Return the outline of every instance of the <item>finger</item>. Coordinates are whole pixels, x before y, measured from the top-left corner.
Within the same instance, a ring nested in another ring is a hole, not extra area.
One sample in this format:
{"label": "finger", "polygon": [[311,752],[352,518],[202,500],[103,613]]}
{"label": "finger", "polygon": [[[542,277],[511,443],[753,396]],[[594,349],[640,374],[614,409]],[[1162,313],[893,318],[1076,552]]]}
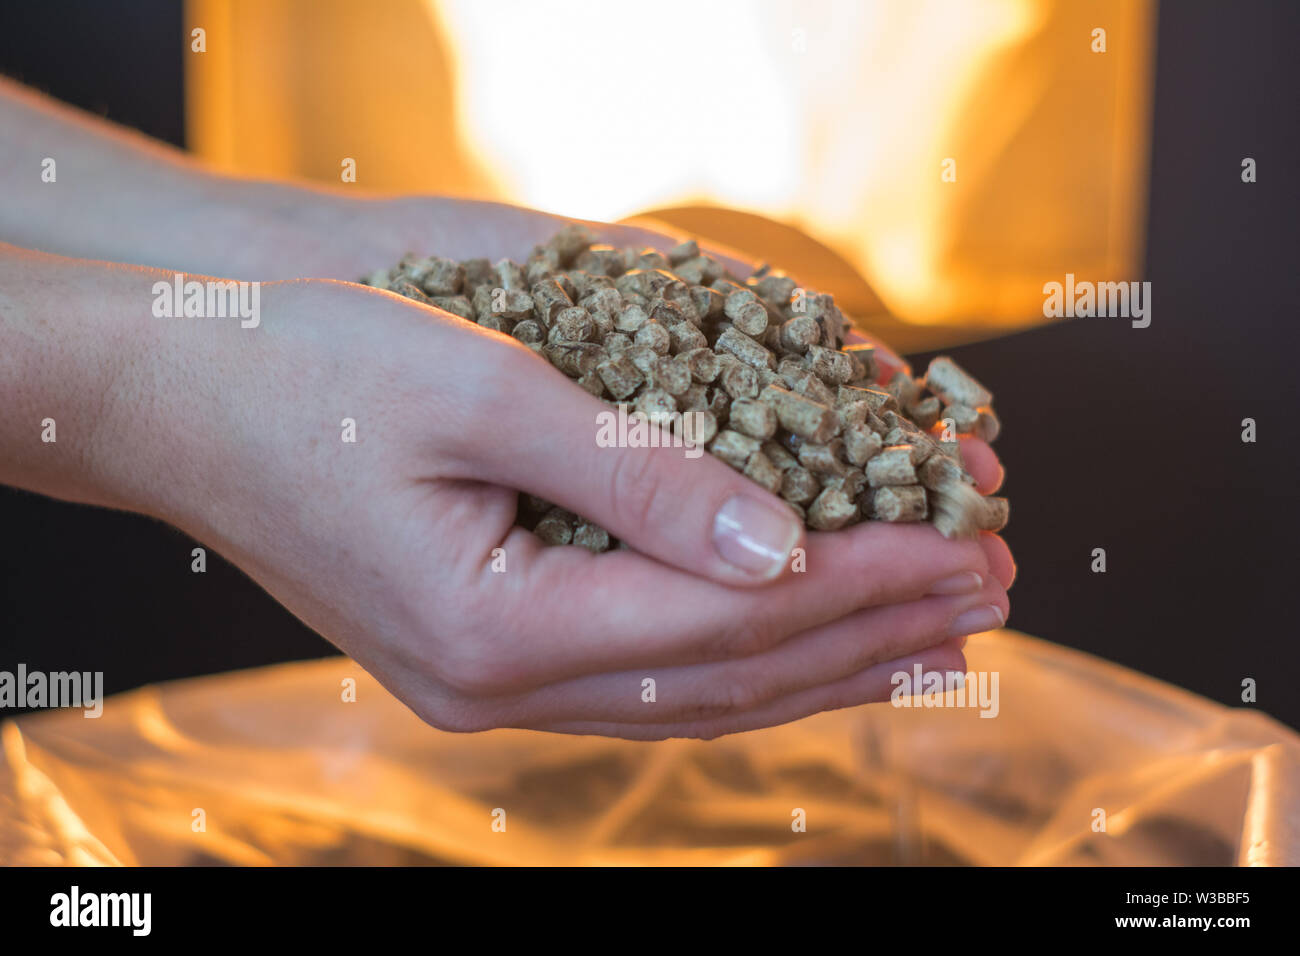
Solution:
{"label": "finger", "polygon": [[820,712],[888,700],[899,682],[895,675],[901,674],[912,680],[915,666],[919,664],[923,674],[967,671],[965,657],[954,641],[945,643],[914,656],[874,665],[846,678],[782,698],[762,707],[739,714],[706,720],[658,724],[633,724],[597,721],[565,721],[536,726],[536,729],[573,734],[594,734],[640,740],[659,740],[677,737],[712,739],[720,736],[788,723]]}
{"label": "finger", "polygon": [[490,634],[475,635],[479,652],[497,664],[482,692],[507,693],[581,675],[732,659],[761,652],[802,631],[834,621],[859,609],[914,601],[930,593],[956,594],[989,580],[988,561],[978,541],[948,541],[931,526],[900,526],[875,521],[836,532],[810,535],[799,565],[806,570],[790,573],[760,591],[729,588],[679,571],[629,550],[596,555],[576,547],[543,547],[535,536],[518,529],[504,543],[510,571],[501,575],[485,570],[470,585],[473,601],[490,610],[499,624]]}
{"label": "finger", "polygon": [[[982,588],[966,595],[931,597],[903,604],[863,610],[793,637],[771,649],[739,660],[597,675],[559,682],[519,695],[482,701],[500,726],[578,721],[602,721],[634,723],[691,723],[732,716],[770,704],[780,698],[847,677],[883,661],[909,656],[942,642],[1003,626],[1009,609],[1006,592],[992,580]],[[647,679],[653,680],[654,697],[646,698]]]}
{"label": "finger", "polygon": [[[1005,476],[1005,471],[992,447],[982,440],[969,436],[959,436],[961,458],[967,470],[976,480],[976,489],[982,494],[988,495],[996,492],[1001,486]],[[941,429],[941,424],[935,427]]]}
{"label": "finger", "polygon": [[803,524],[786,504],[697,445],[687,446],[669,430],[652,429],[656,439],[678,447],[625,447],[628,428],[611,408],[565,380],[558,371],[528,355],[516,356],[514,350],[503,350],[501,360],[515,367],[516,380],[478,412],[491,422],[490,434],[465,442],[465,476],[530,492],[599,524],[637,550],[673,566],[724,584],[748,586],[772,581],[785,570],[792,550],[804,540]]}
{"label": "finger", "polygon": [[991,575],[999,582],[1004,589],[1009,590],[1014,582],[1016,574],[1016,566],[1009,548],[1001,537],[990,532],[980,532],[979,541],[987,560]]}

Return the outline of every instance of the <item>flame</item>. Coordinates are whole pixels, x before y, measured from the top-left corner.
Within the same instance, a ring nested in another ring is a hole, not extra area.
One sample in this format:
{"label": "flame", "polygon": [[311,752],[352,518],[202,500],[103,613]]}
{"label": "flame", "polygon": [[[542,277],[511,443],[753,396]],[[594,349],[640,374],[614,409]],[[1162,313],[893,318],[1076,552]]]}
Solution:
{"label": "flame", "polygon": [[[1094,279],[1136,280],[1142,230],[1154,3],[1149,0],[1101,0],[1087,5],[1034,0],[857,0],[839,3],[810,0],[660,0],[651,6],[608,0],[386,0],[382,12],[345,0],[189,0],[188,23],[209,26],[209,53],[187,59],[191,142],[196,151],[238,173],[338,180],[339,156],[356,157],[369,187],[501,199],[576,217],[613,220],[666,207],[725,206],[791,223],[834,251],[867,278],[890,311],[913,323],[1019,325],[1042,320],[1043,284],[1068,272]],[[1108,30],[1104,54],[1089,48],[1098,27]],[[951,159],[955,182],[941,175]]]}

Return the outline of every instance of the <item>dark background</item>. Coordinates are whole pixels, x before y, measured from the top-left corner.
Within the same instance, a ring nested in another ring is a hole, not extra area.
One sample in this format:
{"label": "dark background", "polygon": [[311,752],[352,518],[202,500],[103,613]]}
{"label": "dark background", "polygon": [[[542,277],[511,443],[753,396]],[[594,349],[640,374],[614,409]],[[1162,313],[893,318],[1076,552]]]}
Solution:
{"label": "dark background", "polygon": [[[1259,708],[1300,728],[1298,630],[1295,496],[1297,389],[1296,279],[1297,67],[1292,47],[1300,31],[1300,4],[1167,2],[1160,6],[1146,278],[1152,282],[1153,324],[1139,331],[1120,319],[1081,319],[950,351],[994,388],[1005,427],[998,449],[1008,469],[1013,519],[1006,536],[1020,564],[1011,624],[1018,629],[1116,661],[1237,707],[1243,677],[1258,681]],[[103,670],[108,693],[159,680],[329,654],[334,650],[211,550],[205,576],[189,572],[190,539],[160,523],[0,488],[0,669]],[[69,102],[183,146],[182,7],[168,0],[120,3],[45,1],[0,7],[0,71]],[[1256,184],[1240,182],[1241,160],[1250,155],[1259,164]],[[1108,572],[1091,573],[1092,549],[1106,548]],[[1256,419],[1258,442],[1241,442],[1241,420]]]}

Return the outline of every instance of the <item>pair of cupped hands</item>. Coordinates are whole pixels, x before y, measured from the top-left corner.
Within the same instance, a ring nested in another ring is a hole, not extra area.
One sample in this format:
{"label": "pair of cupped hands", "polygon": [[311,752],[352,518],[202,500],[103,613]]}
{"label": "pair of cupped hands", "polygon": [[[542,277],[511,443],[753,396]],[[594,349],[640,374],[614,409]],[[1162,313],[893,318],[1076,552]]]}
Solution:
{"label": "pair of cupped hands", "polygon": [[[898,671],[965,671],[964,637],[1005,623],[1014,565],[1000,537],[950,542],[928,525],[864,523],[833,533],[807,533],[783,503],[710,455],[689,459],[680,448],[600,448],[595,439],[602,404],[518,342],[432,308],[346,280],[397,261],[405,253],[523,258],[565,222],[533,211],[485,203],[453,224],[440,223],[441,205],[418,199],[351,203],[335,223],[312,218],[251,234],[223,274],[264,281],[256,329],[232,319],[147,319],[145,334],[122,337],[95,460],[103,501],[167,519],[235,562],[296,615],[346,652],[428,723],[454,732],[516,727],[641,739],[714,736],[788,722],[820,711],[888,699]],[[577,547],[548,547],[514,524],[519,489],[594,520],[631,547],[597,555]],[[1003,470],[986,443],[962,441],[964,461],[984,494],[997,489]],[[681,238],[641,227],[592,225],[605,241],[669,248]],[[124,268],[109,283],[138,284],[152,277]],[[355,442],[343,441],[343,419],[355,421]],[[751,265],[728,260],[742,278]]]}

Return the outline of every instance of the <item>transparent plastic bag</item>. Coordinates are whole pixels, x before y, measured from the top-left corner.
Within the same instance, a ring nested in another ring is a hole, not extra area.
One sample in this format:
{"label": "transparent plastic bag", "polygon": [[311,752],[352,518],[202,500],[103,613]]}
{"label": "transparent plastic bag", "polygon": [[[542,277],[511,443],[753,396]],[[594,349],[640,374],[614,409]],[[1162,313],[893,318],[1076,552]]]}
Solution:
{"label": "transparent plastic bag", "polygon": [[[1003,630],[976,637],[966,646],[970,670],[999,673],[998,715],[983,719],[978,709],[872,706],[818,715],[790,725],[711,741],[635,742],[512,731],[457,736],[427,727],[351,661],[337,658],[163,684],[108,699],[99,719],[84,719],[80,710],[27,714],[0,727],[0,861],[19,864],[816,864],[1294,864],[1300,861],[1300,737],[1261,713],[1221,706],[1084,654]],[[343,702],[346,678],[356,679],[356,702]]]}

